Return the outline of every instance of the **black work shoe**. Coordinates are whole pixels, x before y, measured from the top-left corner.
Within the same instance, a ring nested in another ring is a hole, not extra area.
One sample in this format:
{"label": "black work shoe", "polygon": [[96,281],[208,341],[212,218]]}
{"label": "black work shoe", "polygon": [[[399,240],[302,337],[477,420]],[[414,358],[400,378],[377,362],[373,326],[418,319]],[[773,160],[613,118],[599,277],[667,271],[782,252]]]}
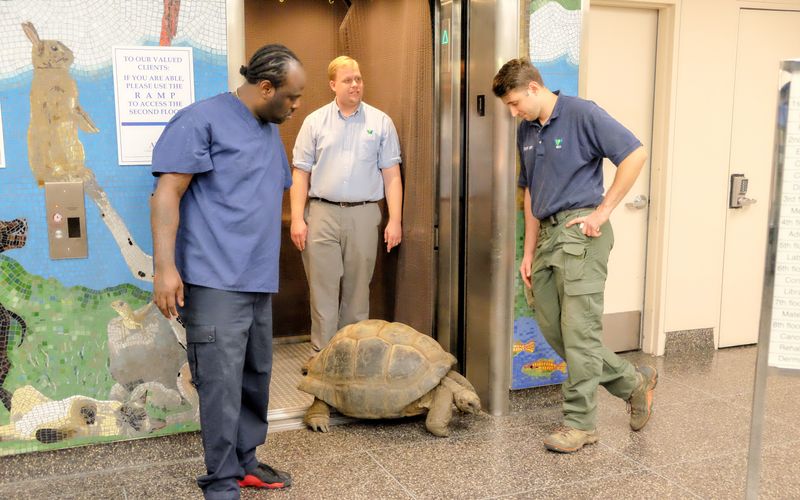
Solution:
{"label": "black work shoe", "polygon": [[246,474],[244,478],[238,481],[239,487],[249,487],[275,489],[281,489],[291,486],[292,482],[290,474],[273,468],[266,464],[259,463],[256,469]]}

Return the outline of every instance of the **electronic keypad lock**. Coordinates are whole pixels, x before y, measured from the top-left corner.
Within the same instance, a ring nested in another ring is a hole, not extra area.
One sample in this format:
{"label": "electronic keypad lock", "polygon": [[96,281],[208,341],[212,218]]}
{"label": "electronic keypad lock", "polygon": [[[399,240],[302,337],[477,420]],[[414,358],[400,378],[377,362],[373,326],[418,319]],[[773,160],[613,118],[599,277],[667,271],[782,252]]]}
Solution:
{"label": "electronic keypad lock", "polygon": [[740,208],[754,204],[757,200],[746,197],[748,186],[748,179],[742,174],[732,174],[730,181],[729,208]]}
{"label": "electronic keypad lock", "polygon": [[86,223],[83,182],[45,182],[45,201],[50,255],[51,259],[86,258],[88,254],[88,246],[86,230]]}

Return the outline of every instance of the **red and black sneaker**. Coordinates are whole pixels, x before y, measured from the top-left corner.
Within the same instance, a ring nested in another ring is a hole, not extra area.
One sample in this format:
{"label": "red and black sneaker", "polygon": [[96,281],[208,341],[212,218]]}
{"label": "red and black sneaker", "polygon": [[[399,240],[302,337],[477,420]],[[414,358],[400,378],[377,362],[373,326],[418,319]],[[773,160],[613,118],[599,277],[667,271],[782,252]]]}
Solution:
{"label": "red and black sneaker", "polygon": [[275,489],[281,489],[291,486],[292,482],[290,474],[273,468],[263,463],[259,463],[256,469],[246,474],[244,478],[238,481],[239,487],[249,487]]}

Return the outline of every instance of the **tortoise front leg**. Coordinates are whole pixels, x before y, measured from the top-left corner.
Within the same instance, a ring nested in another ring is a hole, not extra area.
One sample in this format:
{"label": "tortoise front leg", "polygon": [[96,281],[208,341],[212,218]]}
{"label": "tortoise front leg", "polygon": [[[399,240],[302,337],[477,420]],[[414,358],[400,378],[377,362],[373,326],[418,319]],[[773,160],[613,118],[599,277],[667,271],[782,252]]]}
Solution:
{"label": "tortoise front leg", "polygon": [[[467,413],[478,414],[481,409],[480,399],[475,392],[458,383],[453,379],[446,377],[441,380],[441,385],[448,387],[452,392],[455,405],[461,411]],[[450,373],[456,373],[451,371]]]}
{"label": "tortoise front leg", "polygon": [[330,407],[323,401],[317,398],[314,401],[307,411],[304,417],[304,423],[310,428],[315,431],[328,432],[329,428],[330,412]]}
{"label": "tortoise front leg", "polygon": [[434,390],[433,399],[426,420],[426,428],[433,434],[440,437],[445,437],[449,436],[449,430],[448,426],[452,418],[453,391],[443,384],[439,384]]}
{"label": "tortoise front leg", "polygon": [[469,390],[469,391],[476,392],[475,388],[472,385],[464,376],[454,370],[450,370],[446,376],[451,379],[455,381],[462,386]]}

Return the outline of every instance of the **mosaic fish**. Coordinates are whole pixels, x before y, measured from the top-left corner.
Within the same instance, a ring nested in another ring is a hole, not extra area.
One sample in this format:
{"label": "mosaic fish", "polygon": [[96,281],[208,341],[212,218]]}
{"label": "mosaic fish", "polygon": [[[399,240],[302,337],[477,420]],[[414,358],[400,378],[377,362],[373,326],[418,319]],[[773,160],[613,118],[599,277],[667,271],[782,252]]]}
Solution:
{"label": "mosaic fish", "polygon": [[561,371],[562,373],[566,373],[566,362],[564,361],[557,363],[552,359],[540,359],[522,366],[523,372],[528,373],[534,376],[544,376],[556,371]]}
{"label": "mosaic fish", "polygon": [[514,356],[515,356],[523,352],[534,353],[536,344],[534,340],[531,340],[523,344],[521,341],[517,341],[513,344],[513,348],[512,348]]}

